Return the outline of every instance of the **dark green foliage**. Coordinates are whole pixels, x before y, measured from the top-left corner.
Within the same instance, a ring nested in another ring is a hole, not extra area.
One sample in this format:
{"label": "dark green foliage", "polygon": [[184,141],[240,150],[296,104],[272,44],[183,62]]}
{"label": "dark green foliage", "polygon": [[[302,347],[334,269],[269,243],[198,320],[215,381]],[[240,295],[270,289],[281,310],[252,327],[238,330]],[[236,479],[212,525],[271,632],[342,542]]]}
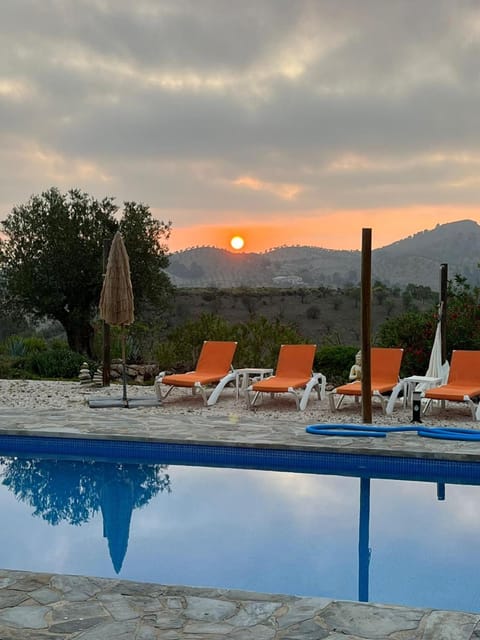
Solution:
{"label": "dark green foliage", "polygon": [[321,372],[326,376],[327,382],[334,385],[338,385],[349,381],[348,378],[351,366],[355,363],[355,356],[358,351],[358,347],[338,345],[336,346],[325,346],[318,349],[315,357],[314,368],[316,372]]}
{"label": "dark green foliage", "polygon": [[[405,351],[402,366],[401,375],[424,374],[428,367],[431,350],[437,324],[437,308],[433,307],[428,311],[423,313],[412,311],[386,321],[379,329],[376,342],[379,346],[390,347],[403,347]],[[450,361],[452,349],[468,350],[480,349],[480,289],[468,284],[465,278],[457,275],[448,283],[447,304],[446,339],[447,357]]]}
{"label": "dark green foliage", "polygon": [[452,349],[480,349],[480,289],[469,284],[464,277],[457,275],[448,283],[447,302],[447,351],[450,358]]}
{"label": "dark green foliage", "polygon": [[1,351],[8,356],[15,357],[21,357],[25,356],[27,352],[25,343],[23,337],[15,335],[11,335],[6,339],[4,343],[1,347]]}
{"label": "dark green foliage", "polygon": [[170,225],[154,220],[146,205],[129,202],[124,203],[123,217],[117,222],[118,207],[111,196],[99,201],[76,189],[63,194],[55,187],[39,195],[32,196],[26,204],[14,207],[2,224],[6,239],[0,241],[0,268],[4,282],[1,290],[4,308],[29,314],[37,318],[55,319],[63,326],[71,349],[91,355],[93,334],[92,321],[97,311],[102,284],[104,242],[111,240],[117,228],[121,231],[129,254],[132,283],[134,290],[136,314],[148,313],[151,304],[163,305],[171,289],[168,278],[162,270],[168,265],[165,246],[160,242],[169,236]]}
{"label": "dark green foliage", "polygon": [[46,341],[42,338],[37,336],[28,336],[10,335],[0,346],[0,352],[4,353],[6,356],[15,357],[22,357],[40,351],[45,350],[47,347]]}
{"label": "dark green foliage", "polygon": [[398,317],[387,320],[380,328],[376,341],[377,346],[384,347],[400,347],[404,349],[401,372],[402,377],[412,375],[423,375],[427,370],[436,327],[436,310],[434,309],[429,313],[422,313],[410,311]]}
{"label": "dark green foliage", "polygon": [[245,322],[234,325],[233,332],[234,339],[238,342],[237,350],[234,361],[237,367],[275,367],[278,357],[279,349],[282,344],[299,344],[311,342],[298,333],[295,327],[278,319],[270,321],[261,315]]}
{"label": "dark green foliage", "polygon": [[167,340],[159,343],[154,350],[154,355],[162,370],[172,369],[178,371],[192,370],[197,361],[204,340],[235,340],[232,325],[220,317],[212,314],[203,314],[196,320],[190,320],[170,333]]}
{"label": "dark green foliage", "polygon": [[173,369],[177,371],[191,370],[196,364],[201,347],[205,340],[234,340],[238,342],[234,363],[236,367],[256,366],[261,367],[274,367],[278,357],[278,352],[281,344],[296,344],[309,342],[298,333],[294,327],[277,320],[272,322],[260,316],[243,323],[232,324],[218,316],[210,314],[203,314],[196,320],[190,321],[179,327],[169,335],[168,340],[159,344],[155,350],[155,355],[161,369]]}
{"label": "dark green foliage", "polygon": [[60,349],[52,349],[31,354],[27,361],[27,366],[29,370],[43,378],[53,378],[72,379],[78,377],[81,366],[84,361],[84,356],[68,349]]}
{"label": "dark green foliage", "polygon": [[165,310],[170,302],[170,298],[173,291],[169,278],[163,270],[168,266],[169,261],[167,255],[168,248],[165,242],[170,236],[170,222],[166,223],[153,218],[148,206],[142,203],[124,202],[122,217],[119,224],[119,229],[122,234],[129,257],[132,284],[134,295],[136,317],[149,316],[153,308],[155,316],[160,309]]}
{"label": "dark green foliage", "polygon": [[32,372],[25,368],[26,364],[26,357],[13,357],[2,355],[0,355],[0,379],[34,379],[38,377],[32,373]]}

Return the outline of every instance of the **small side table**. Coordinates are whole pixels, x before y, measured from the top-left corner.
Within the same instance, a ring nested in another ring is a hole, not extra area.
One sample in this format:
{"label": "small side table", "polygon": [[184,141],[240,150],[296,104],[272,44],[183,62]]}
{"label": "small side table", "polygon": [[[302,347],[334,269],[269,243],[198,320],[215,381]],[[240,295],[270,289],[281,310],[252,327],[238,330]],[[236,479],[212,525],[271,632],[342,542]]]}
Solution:
{"label": "small side table", "polygon": [[417,385],[420,384],[424,384],[429,389],[440,385],[442,381],[442,378],[425,376],[411,376],[403,379],[404,389],[404,406],[412,405],[413,394]]}
{"label": "small side table", "polygon": [[236,375],[235,378],[236,398],[239,398],[240,394],[245,395],[247,389],[250,383],[252,377],[257,377],[260,379],[264,379],[264,378],[273,374],[273,368],[244,368],[242,369],[236,369],[235,372]]}

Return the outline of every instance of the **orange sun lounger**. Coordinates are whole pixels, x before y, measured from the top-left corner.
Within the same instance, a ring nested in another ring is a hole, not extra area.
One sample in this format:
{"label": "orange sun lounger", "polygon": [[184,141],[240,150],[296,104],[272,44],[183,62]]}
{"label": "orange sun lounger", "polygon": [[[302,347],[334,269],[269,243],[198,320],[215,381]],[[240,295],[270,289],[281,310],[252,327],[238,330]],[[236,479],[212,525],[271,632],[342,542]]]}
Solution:
{"label": "orange sun lounger", "polygon": [[[371,352],[371,383],[372,397],[379,399],[383,411],[385,412],[387,401],[384,394],[391,392],[398,383],[401,363],[403,355],[403,349],[399,348],[386,348],[372,347]],[[338,410],[346,396],[352,396],[357,400],[362,396],[362,386],[361,381],[355,381],[340,386],[330,392],[329,397],[330,406],[333,411]],[[338,395],[338,401],[334,398]]]}
{"label": "orange sun lounger", "polygon": [[[155,380],[155,390],[159,400],[165,399],[174,387],[191,388],[193,394],[200,392],[206,405],[210,406],[216,403],[220,394],[228,383],[235,380],[235,374],[232,369],[232,362],[238,342],[230,341],[204,341],[195,370],[182,374],[173,374],[169,375],[165,372],[159,373]],[[216,386],[208,397],[206,386],[216,384]],[[168,386],[166,392],[162,394],[162,385]]]}
{"label": "orange sun lounger", "polygon": [[281,345],[275,375],[263,379],[254,383],[248,387],[246,395],[248,408],[253,408],[261,393],[268,393],[272,395],[279,393],[291,393],[295,398],[297,409],[302,410],[306,408],[310,394],[315,389],[320,400],[325,396],[325,390],[326,380],[324,375],[320,373],[312,373],[313,363],[317,345]]}
{"label": "orange sun lounger", "polygon": [[[452,354],[449,374],[448,379],[446,384],[430,389],[426,390],[423,397],[430,400],[457,402],[465,402],[469,407],[471,411],[473,419],[477,419],[478,401],[475,403],[474,399],[480,397],[480,351],[453,350]],[[426,406],[424,412],[428,410],[430,402]]]}

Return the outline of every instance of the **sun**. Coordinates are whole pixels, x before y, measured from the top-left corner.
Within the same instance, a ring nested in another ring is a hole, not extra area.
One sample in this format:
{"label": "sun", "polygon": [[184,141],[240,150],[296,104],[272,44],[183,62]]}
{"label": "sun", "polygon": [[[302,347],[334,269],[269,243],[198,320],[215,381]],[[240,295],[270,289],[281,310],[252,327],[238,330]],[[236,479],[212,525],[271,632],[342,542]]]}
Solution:
{"label": "sun", "polygon": [[244,246],[245,242],[243,237],[238,235],[231,237],[230,243],[231,247],[235,250],[241,250]]}

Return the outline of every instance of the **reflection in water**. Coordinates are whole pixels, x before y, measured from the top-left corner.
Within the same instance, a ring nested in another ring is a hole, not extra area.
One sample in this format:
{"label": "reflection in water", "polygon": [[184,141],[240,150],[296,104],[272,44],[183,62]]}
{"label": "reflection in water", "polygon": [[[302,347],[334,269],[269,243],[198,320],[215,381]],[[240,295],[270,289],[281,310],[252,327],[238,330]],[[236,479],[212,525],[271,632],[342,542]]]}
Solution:
{"label": "reflection in water", "polygon": [[63,521],[73,525],[79,525],[87,522],[100,510],[103,518],[103,535],[107,538],[110,556],[116,573],[120,572],[128,545],[132,511],[145,505],[160,492],[171,492],[171,484],[166,465],[131,464],[50,459],[1,458],[3,484],[11,490],[17,498],[33,507],[33,515],[40,517],[53,526]]}
{"label": "reflection in water", "polygon": [[360,500],[359,523],[359,537],[358,548],[359,552],[358,575],[358,597],[359,601],[368,602],[369,598],[369,567],[371,551],[369,546],[370,492],[370,478],[360,478]]}
{"label": "reflection in water", "polygon": [[[9,458],[0,465],[0,511],[3,517],[0,532],[0,567],[42,572],[110,577],[119,574],[125,579],[166,584],[178,584],[367,601],[479,612],[478,575],[480,564],[475,553],[480,529],[480,488],[448,482],[448,500],[442,500],[441,480],[418,482],[353,477],[183,466],[135,465],[69,460]],[[168,474],[175,474],[175,493],[167,496],[171,482]]]}

